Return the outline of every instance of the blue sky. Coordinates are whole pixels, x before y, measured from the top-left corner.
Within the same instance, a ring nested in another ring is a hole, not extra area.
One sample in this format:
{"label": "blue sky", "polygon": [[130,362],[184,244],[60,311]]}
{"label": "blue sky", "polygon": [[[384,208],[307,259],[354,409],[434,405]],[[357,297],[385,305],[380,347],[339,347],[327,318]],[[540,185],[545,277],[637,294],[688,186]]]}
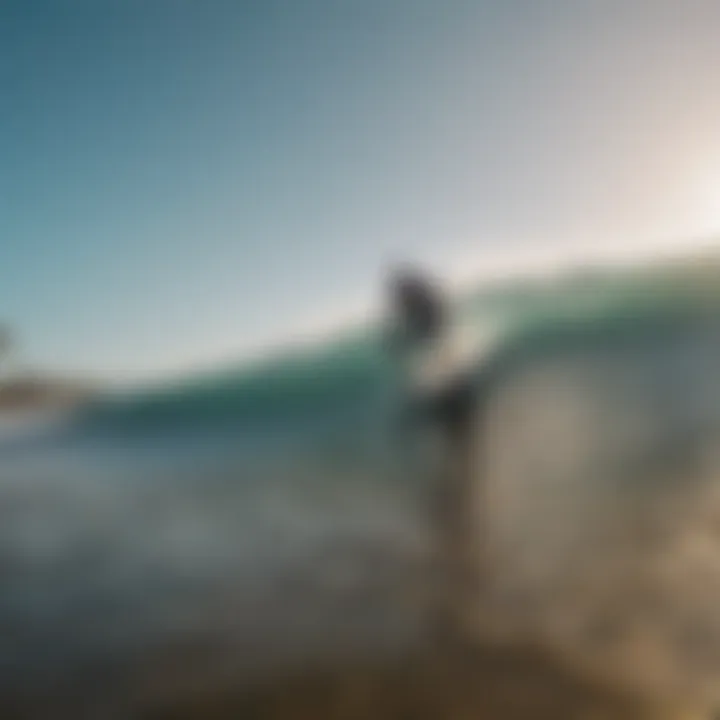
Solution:
{"label": "blue sky", "polygon": [[24,359],[33,366],[91,373],[112,379],[137,377],[238,356],[313,319],[342,311],[376,291],[387,263],[410,257],[443,269],[480,264],[486,252],[528,253],[559,242],[592,244],[637,242],[720,230],[720,4],[711,0],[502,0],[262,0],[6,0],[0,4],[0,71],[4,97],[0,123],[0,317],[16,328]]}

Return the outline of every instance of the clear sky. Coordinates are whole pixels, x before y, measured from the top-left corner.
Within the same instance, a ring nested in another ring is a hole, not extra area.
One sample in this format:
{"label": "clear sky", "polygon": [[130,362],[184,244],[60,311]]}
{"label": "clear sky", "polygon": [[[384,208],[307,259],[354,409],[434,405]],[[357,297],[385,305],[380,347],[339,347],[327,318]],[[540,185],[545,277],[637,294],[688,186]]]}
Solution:
{"label": "clear sky", "polygon": [[4,0],[0,4],[0,317],[16,328],[25,359],[37,366],[127,379],[237,355],[323,315],[341,312],[375,291],[386,263],[411,257],[444,268],[480,265],[485,254],[509,248],[519,256],[559,242],[585,244],[636,242],[720,231],[720,3],[714,0],[120,0]]}

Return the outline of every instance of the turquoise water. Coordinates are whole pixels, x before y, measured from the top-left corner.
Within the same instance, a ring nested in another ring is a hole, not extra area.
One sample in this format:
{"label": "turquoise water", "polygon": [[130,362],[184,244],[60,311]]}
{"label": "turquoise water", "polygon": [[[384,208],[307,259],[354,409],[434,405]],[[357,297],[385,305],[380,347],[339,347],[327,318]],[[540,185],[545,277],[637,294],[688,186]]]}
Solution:
{"label": "turquoise water", "polygon": [[[13,628],[0,648],[0,688],[36,692],[61,678],[78,679],[97,663],[121,667],[155,649],[182,643],[233,651],[244,658],[243,678],[301,655],[306,658],[402,648],[417,642],[428,555],[427,501],[428,465],[398,444],[394,430],[399,397],[394,372],[382,354],[377,327],[367,325],[255,365],[231,367],[161,387],[105,398],[78,414],[0,438],[0,562],[4,572],[0,603],[0,628]],[[569,289],[539,284],[470,297],[457,309],[471,324],[499,324],[508,331],[507,344],[492,362],[503,372],[544,343],[561,347],[565,336],[577,336],[577,327],[604,343],[611,335],[601,319],[610,317],[618,339],[652,327],[651,316],[666,318],[683,304],[640,285],[592,281]]]}
{"label": "turquoise water", "polygon": [[[338,652],[338,648],[396,647],[411,640],[418,615],[401,599],[413,582],[425,543],[418,502],[394,462],[387,431],[393,404],[392,373],[384,362],[372,331],[362,330],[347,337],[329,339],[301,355],[283,356],[257,366],[231,368],[163,387],[104,398],[77,414],[0,437],[0,559],[4,583],[0,596],[0,628],[8,630],[0,650],[0,692],[52,697],[53,686],[85,682],[89,669],[109,683],[140,658],[176,643],[233,652],[243,678],[290,660],[300,647],[308,657]],[[371,601],[366,609],[356,606],[348,623],[348,605],[358,585]]]}

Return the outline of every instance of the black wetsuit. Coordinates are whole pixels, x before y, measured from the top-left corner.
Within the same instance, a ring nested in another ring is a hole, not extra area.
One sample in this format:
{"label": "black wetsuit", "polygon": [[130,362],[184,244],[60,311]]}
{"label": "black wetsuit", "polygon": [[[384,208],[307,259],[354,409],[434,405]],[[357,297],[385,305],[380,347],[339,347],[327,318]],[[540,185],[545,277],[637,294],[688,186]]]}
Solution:
{"label": "black wetsuit", "polygon": [[[391,349],[402,351],[402,343],[428,343],[439,342],[447,324],[447,310],[439,294],[429,282],[411,273],[394,278],[392,292],[395,309],[402,321],[403,329],[402,336],[391,343]],[[472,423],[476,401],[476,385],[474,373],[469,370],[452,379],[447,386],[429,396],[409,398],[406,406],[407,418],[411,424],[429,422],[454,437],[467,434]]]}
{"label": "black wetsuit", "polygon": [[476,386],[474,374],[465,373],[453,379],[450,384],[431,397],[424,399],[425,413],[430,421],[438,425],[442,430],[455,434],[469,431],[474,415],[476,403]]}

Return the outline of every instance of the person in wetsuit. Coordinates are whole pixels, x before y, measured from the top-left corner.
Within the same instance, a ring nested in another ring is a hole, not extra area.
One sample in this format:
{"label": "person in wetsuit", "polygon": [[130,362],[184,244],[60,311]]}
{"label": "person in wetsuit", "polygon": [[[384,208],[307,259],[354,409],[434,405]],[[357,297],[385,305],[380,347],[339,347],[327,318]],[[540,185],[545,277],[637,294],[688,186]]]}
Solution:
{"label": "person in wetsuit", "polygon": [[391,275],[389,286],[390,306],[393,323],[386,337],[389,353],[402,363],[407,363],[406,372],[410,385],[405,407],[405,420],[413,424],[427,422],[437,427],[452,440],[467,434],[471,425],[475,402],[475,397],[472,367],[458,367],[452,355],[453,329],[447,302],[432,281],[415,271],[403,269]]}
{"label": "person in wetsuit", "polygon": [[388,351],[401,367],[404,381],[408,381],[400,430],[404,436],[425,446],[424,428],[441,439],[439,462],[429,494],[429,521],[434,529],[437,579],[433,586],[437,594],[428,620],[431,634],[440,647],[452,647],[458,642],[462,645],[472,618],[472,603],[477,594],[478,578],[482,576],[482,557],[477,554],[478,522],[477,504],[482,495],[476,444],[477,421],[482,411],[475,369],[479,362],[475,346],[467,356],[457,350],[463,338],[450,314],[448,304],[435,285],[417,272],[405,270],[391,275],[389,284],[390,308],[393,319],[386,338]]}

